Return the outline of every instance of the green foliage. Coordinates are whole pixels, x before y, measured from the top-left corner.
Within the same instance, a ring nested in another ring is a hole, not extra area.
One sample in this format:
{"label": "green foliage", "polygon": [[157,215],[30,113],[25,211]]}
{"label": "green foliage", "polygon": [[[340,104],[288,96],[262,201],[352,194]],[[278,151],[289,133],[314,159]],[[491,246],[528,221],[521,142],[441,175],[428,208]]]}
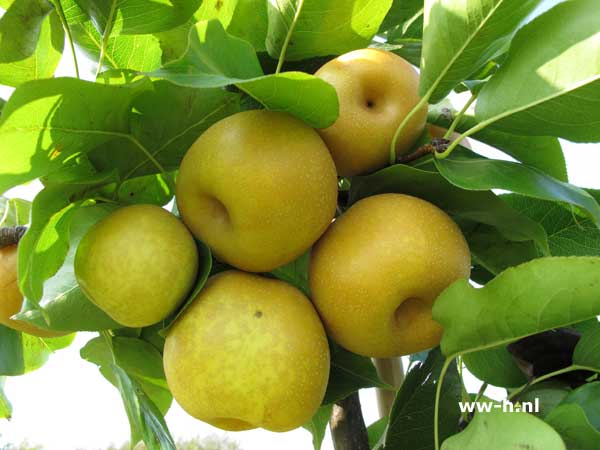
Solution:
{"label": "green foliage", "polygon": [[0,19],[0,84],[12,86],[18,86],[29,80],[46,78],[51,77],[56,69],[61,58],[64,44],[64,32],[57,13],[47,0],[19,0],[11,3],[6,12]]}
{"label": "green foliage", "polygon": [[[594,17],[598,4],[593,0],[579,0],[560,4],[521,29],[512,42],[508,58],[496,74],[482,89],[478,97],[475,117],[480,121],[494,121],[501,129],[519,134],[560,136],[576,142],[599,141],[600,132],[594,124],[600,92],[600,61],[596,58],[588,58],[587,55],[597,54],[599,46],[597,37],[598,25]],[[517,89],[518,85],[526,85],[528,89]],[[576,64],[577,70],[569,69]]]}
{"label": "green foliage", "polygon": [[567,450],[559,434],[546,423],[532,415],[520,412],[506,413],[499,409],[492,409],[492,412],[477,413],[467,429],[460,433],[447,439],[442,446],[442,450],[478,450],[485,448],[492,450],[504,450],[510,448],[525,448],[551,450]]}
{"label": "green foliage", "polygon": [[475,351],[508,343],[533,334],[579,322],[600,315],[600,299],[597,295],[600,281],[600,257],[552,257],[538,259],[507,270],[496,277],[483,288],[478,289],[471,286],[464,280],[457,281],[444,291],[437,300],[433,309],[433,318],[444,326],[444,334],[441,345],[443,353],[448,356]]}
{"label": "green foliage", "polygon": [[499,347],[467,354],[463,358],[465,364],[471,373],[481,380],[495,386],[508,387],[518,387],[524,385],[528,380],[516,364],[512,356],[508,351],[506,346]]}
{"label": "green foliage", "polygon": [[[505,50],[521,21],[530,13],[541,0],[477,0],[465,2],[458,2],[451,0],[426,0],[424,10],[424,26],[420,92],[422,96],[427,96],[431,103],[436,103],[443,99],[454,87],[480,69],[488,62]],[[452,36],[448,35],[448,30],[452,30]]]}
{"label": "green foliage", "polygon": [[554,428],[562,437],[568,449],[587,450],[593,450],[597,448],[598,442],[600,442],[600,431],[591,425],[582,407],[574,403],[557,406],[546,418],[546,422]]}
{"label": "green foliage", "polygon": [[[253,47],[247,42],[227,34],[219,21],[214,20],[207,22],[199,22],[191,32],[190,47],[182,58],[153,73],[154,76],[162,77],[176,84],[198,88],[215,87],[234,85],[263,104],[268,109],[288,112],[300,118],[315,127],[324,128],[332,124],[337,117],[338,111],[337,97],[332,86],[322,80],[302,72],[290,72],[268,75],[264,75]],[[320,108],[313,108],[318,101]]]}
{"label": "green foliage", "polygon": [[321,406],[308,423],[303,426],[306,429],[313,435],[313,444],[314,450],[320,450],[324,439],[327,426],[333,410],[333,404],[326,404],[328,405]]}
{"label": "green foliage", "polygon": [[593,197],[584,190],[563,182],[556,180],[540,171],[522,164],[479,157],[471,152],[455,152],[451,157],[435,161],[437,167],[441,174],[453,184],[463,189],[484,191],[492,189],[502,189],[535,198],[567,203],[581,208],[587,211],[596,224],[600,226],[600,206]]}
{"label": "green foliage", "polygon": [[52,352],[68,346],[73,341],[74,335],[67,335],[62,337],[50,338],[41,338],[24,333],[19,332],[7,327],[0,325],[0,361],[0,376],[16,376],[41,368]]}
{"label": "green foliage", "polygon": [[0,419],[10,419],[12,414],[12,406],[10,402],[4,392],[4,385],[6,377],[2,376],[0,379]]}
{"label": "green foliage", "polygon": [[[44,282],[44,292],[38,306],[26,298],[21,313],[16,316],[20,319],[27,321],[37,326],[46,327],[50,326],[58,330],[79,331],[88,331],[114,328],[120,326],[89,300],[78,286],[74,273],[74,261],[77,245],[91,226],[114,210],[114,207],[105,205],[95,205],[80,208],[72,214],[68,232],[63,232],[69,238],[67,251],[64,261],[57,263],[60,267],[54,275]],[[50,252],[49,257],[56,257],[56,253]],[[38,195],[36,200],[45,198]]]}
{"label": "green foliage", "polygon": [[[548,136],[519,136],[498,130],[492,125],[472,134],[473,138],[502,151],[523,163],[536,168],[561,181],[567,181],[567,171],[566,164],[559,139]],[[460,121],[457,127],[457,132],[464,132],[476,126],[477,122],[476,117],[466,114]],[[435,124],[446,127],[450,126],[451,120],[434,110],[430,112],[430,120]]]}
{"label": "green foliage", "polygon": [[[86,360],[99,366],[100,371],[104,377],[114,385],[118,387],[118,378],[113,370],[113,363],[117,365],[130,377],[135,381],[158,408],[163,416],[169,410],[172,401],[172,397],[166,384],[161,354],[155,347],[141,339],[117,336],[112,339],[112,350],[101,336],[88,342],[81,350],[81,357]],[[115,361],[113,362],[113,353]]]}
{"label": "green foliage", "polygon": [[354,392],[362,388],[377,387],[385,389],[391,389],[391,387],[381,381],[374,366],[369,358],[356,355],[333,343],[330,347],[331,355],[331,367],[329,383],[327,389],[323,402],[324,405],[330,404],[345,398]]}
{"label": "green foliage", "polygon": [[439,417],[440,435],[444,438],[457,433],[460,412],[457,406],[461,396],[461,383],[454,363],[444,380],[439,379],[445,360],[438,348],[431,351],[425,361],[415,363],[409,371],[403,384],[399,391],[390,414],[389,423],[385,433],[385,441],[384,448],[414,450],[432,447],[434,442],[434,414],[435,392],[438,383],[443,382]]}
{"label": "green foliage", "polygon": [[[280,0],[275,2],[268,2],[269,14],[268,34],[266,43],[269,54],[276,59],[280,57],[286,38],[291,34],[290,45],[287,49],[286,60],[298,60],[316,56],[336,55],[367,46],[377,31],[392,4],[392,0]],[[297,19],[294,26],[295,16]]]}

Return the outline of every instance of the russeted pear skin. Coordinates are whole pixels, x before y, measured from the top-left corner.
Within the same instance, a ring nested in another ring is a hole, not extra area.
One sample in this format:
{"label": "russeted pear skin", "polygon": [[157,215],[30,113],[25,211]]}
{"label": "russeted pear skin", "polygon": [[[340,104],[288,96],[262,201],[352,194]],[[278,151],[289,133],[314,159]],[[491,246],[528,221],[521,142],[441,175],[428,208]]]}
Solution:
{"label": "russeted pear skin", "polygon": [[205,131],[191,147],[183,159],[177,180],[177,204],[183,220],[196,237],[208,245],[217,259],[243,270],[253,272],[266,272],[292,261],[305,252],[323,233],[333,218],[337,199],[337,178],[333,161],[326,146],[315,130],[288,114],[264,110],[253,110],[238,113],[221,120]]}
{"label": "russeted pear skin", "polygon": [[128,327],[143,327],[162,321],[181,304],[192,288],[198,272],[198,251],[192,235],[176,217],[164,209],[155,205],[139,204],[121,208],[96,223],[85,235],[78,246],[75,259],[75,274],[80,287],[90,300],[117,322]]}
{"label": "russeted pear skin", "polygon": [[311,254],[310,283],[312,298],[330,336],[345,348],[360,355],[384,358],[410,354],[432,348],[440,343],[442,327],[433,320],[431,310],[435,300],[442,291],[456,280],[469,277],[471,260],[468,246],[459,228],[445,212],[427,201],[402,194],[382,194],[359,200],[333,224],[315,246]]}
{"label": "russeted pear skin", "polygon": [[[419,76],[417,72],[407,61],[391,52],[378,49],[369,48],[352,51],[342,55],[324,64],[314,75],[333,85],[338,95],[340,108],[338,120],[330,127],[318,131],[332,154],[339,176],[351,176],[369,173],[384,167],[389,163],[390,150],[394,134],[401,123],[408,114],[421,100],[418,94]],[[396,143],[396,154],[400,155],[409,151],[424,129],[427,113],[427,105],[423,105],[408,122],[402,131]]]}
{"label": "russeted pear skin", "polygon": [[226,271],[213,276],[192,303],[177,320],[166,336],[163,359],[167,383],[177,402],[191,415],[211,425],[225,430],[238,431],[261,427],[271,431],[282,432],[302,426],[312,417],[321,404],[328,382],[330,358],[327,338],[317,313],[309,300],[299,290],[285,282],[239,271]]}
{"label": "russeted pear skin", "polygon": [[61,336],[68,333],[43,329],[21,320],[11,319],[11,317],[18,313],[21,309],[23,301],[23,296],[18,286],[17,267],[17,262],[18,250],[17,245],[11,245],[0,249],[0,324],[18,331],[24,332],[35,336],[47,338]]}

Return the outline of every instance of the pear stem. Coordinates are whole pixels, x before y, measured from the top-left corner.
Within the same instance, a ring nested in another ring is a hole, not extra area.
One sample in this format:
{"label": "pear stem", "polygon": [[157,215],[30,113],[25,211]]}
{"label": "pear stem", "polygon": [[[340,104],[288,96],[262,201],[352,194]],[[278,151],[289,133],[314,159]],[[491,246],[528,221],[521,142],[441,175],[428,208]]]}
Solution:
{"label": "pear stem", "polygon": [[368,434],[362,413],[358,392],[355,392],[346,398],[334,404],[332,415],[329,423],[335,450],[369,450]]}

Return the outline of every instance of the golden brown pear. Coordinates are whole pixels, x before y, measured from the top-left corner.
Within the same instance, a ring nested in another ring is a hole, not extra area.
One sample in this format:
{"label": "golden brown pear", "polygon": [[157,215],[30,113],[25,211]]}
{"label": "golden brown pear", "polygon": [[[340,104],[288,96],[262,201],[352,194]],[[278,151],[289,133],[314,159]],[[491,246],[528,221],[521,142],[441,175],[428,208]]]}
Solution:
{"label": "golden brown pear", "polygon": [[320,406],[327,386],[329,371],[329,349],[324,329],[312,304],[298,289],[284,282],[238,271],[227,271],[212,277],[191,305],[174,324],[166,339],[164,350],[164,364],[167,381],[174,398],[191,415],[220,429],[238,431],[261,427],[272,431],[283,432],[299,427],[308,421]]}
{"label": "golden brown pear", "polygon": [[284,113],[261,110],[254,110],[239,113],[222,120],[203,133],[186,154],[182,162],[177,181],[177,203],[183,220],[197,237],[208,245],[218,259],[243,270],[255,272],[266,272],[291,261],[306,251],[323,233],[334,216],[337,197],[337,179],[334,164],[325,145],[317,133],[298,119]]}
{"label": "golden brown pear", "polygon": [[0,324],[16,330],[21,331],[36,336],[45,338],[63,336],[67,332],[62,332],[42,329],[22,320],[11,319],[11,317],[18,313],[21,309],[23,301],[23,296],[18,287],[17,270],[17,245],[12,245],[0,249]]}
{"label": "golden brown pear", "polygon": [[74,266],[77,279],[82,289],[90,300],[120,324],[130,327],[142,327],[156,323],[164,319],[176,309],[190,292],[197,275],[198,267],[198,254],[196,245],[190,232],[175,216],[159,206],[140,204],[118,209],[94,225],[86,234],[78,246]]}
{"label": "golden brown pear", "polygon": [[[350,176],[368,173],[384,167],[388,164],[392,139],[399,125],[420,100],[418,93],[419,79],[418,73],[407,61],[391,52],[370,48],[349,52],[328,62],[314,74],[333,85],[337,92],[340,104],[340,115],[334,125],[318,131],[331,152],[340,176]],[[405,126],[396,143],[396,155],[408,152],[424,129],[428,106],[424,105]]]}
{"label": "golden brown pear", "polygon": [[310,267],[310,284],[313,301],[333,339],[352,352],[371,357],[392,357],[414,353],[436,346],[440,341],[442,329],[432,318],[431,310],[436,297],[455,280],[470,277],[470,255],[468,246],[458,226],[439,208],[421,199],[401,194],[381,194],[361,200],[354,205],[331,226],[313,249]]}

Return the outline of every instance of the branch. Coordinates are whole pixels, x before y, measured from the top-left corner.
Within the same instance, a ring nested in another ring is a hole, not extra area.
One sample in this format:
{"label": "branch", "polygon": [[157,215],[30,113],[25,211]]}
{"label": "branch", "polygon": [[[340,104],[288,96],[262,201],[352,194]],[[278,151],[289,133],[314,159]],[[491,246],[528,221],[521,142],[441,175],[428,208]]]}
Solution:
{"label": "branch", "polygon": [[330,419],[330,426],[335,450],[369,450],[368,435],[362,413],[358,392],[356,392],[346,398],[338,402],[334,405],[332,415]]}
{"label": "branch", "polygon": [[380,418],[387,416],[390,414],[396,395],[405,378],[401,358],[386,358],[385,359],[375,358],[373,361],[380,379],[394,388],[394,390],[377,388],[376,391],[378,407]]}
{"label": "branch", "polygon": [[20,240],[26,232],[27,228],[23,226],[18,226],[14,227],[6,227],[0,228],[0,249],[13,245],[17,245]]}

